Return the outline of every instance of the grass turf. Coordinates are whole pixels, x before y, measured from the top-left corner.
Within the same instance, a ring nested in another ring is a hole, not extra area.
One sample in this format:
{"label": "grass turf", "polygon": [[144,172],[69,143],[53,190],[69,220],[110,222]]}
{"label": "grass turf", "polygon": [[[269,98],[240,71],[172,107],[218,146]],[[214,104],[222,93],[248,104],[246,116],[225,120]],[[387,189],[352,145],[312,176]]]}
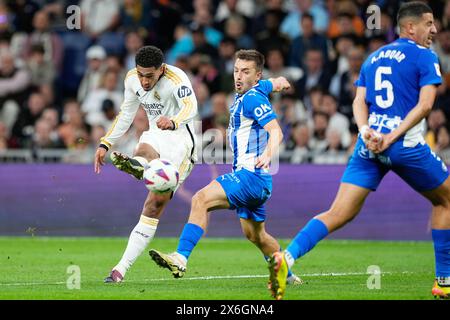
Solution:
{"label": "grass turf", "polygon": [[[158,267],[148,256],[148,249],[155,248],[164,252],[170,252],[176,249],[178,239],[168,238],[156,238],[126,275],[126,281],[120,284],[104,284],[103,279],[120,258],[127,243],[127,238],[84,238],[0,237],[0,299],[101,299],[232,300],[271,300],[266,286],[268,270],[261,254],[252,244],[243,239],[202,239],[191,256],[185,278],[173,279],[169,271]],[[288,286],[284,300],[320,299],[433,299],[430,292],[434,276],[434,258],[432,242],[397,242],[325,240],[307,255],[298,261],[293,269],[306,283],[300,286]],[[71,275],[66,269],[73,264],[79,266],[81,273],[81,288],[72,290],[67,289],[67,281]],[[368,289],[367,283],[376,284],[367,272],[368,266],[377,265],[382,272],[379,289]],[[280,241],[283,246],[287,246],[287,241]]]}

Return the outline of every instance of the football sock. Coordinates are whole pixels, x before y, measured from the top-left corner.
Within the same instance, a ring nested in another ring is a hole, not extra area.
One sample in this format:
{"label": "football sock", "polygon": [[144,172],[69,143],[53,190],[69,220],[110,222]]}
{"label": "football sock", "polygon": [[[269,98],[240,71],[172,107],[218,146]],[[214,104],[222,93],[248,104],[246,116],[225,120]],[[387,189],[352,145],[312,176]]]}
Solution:
{"label": "football sock", "polygon": [[183,256],[188,259],[192,251],[202,236],[204,231],[200,226],[191,223],[187,223],[184,227],[181,235],[179,241],[177,252]]}
{"label": "football sock", "polygon": [[119,262],[113,269],[118,270],[124,277],[126,272],[141,254],[145,249],[149,243],[153,238],[155,234],[159,220],[141,215],[139,223],[135,227],[132,231],[129,238],[127,246],[121,260]]}
{"label": "football sock", "polygon": [[134,156],[136,157],[131,158],[137,161],[145,168],[148,166],[148,162],[147,159],[143,158],[145,157],[138,156]]}
{"label": "football sock", "polygon": [[439,285],[450,285],[450,229],[442,230],[432,229],[432,237],[434,245],[435,257],[435,265],[436,277]]}
{"label": "football sock", "polygon": [[[288,271],[287,277],[289,278],[293,274],[290,267],[289,266]],[[264,258],[267,263],[270,259],[270,257],[265,255],[264,254]],[[281,253],[282,249],[280,246],[280,251]]]}
{"label": "football sock", "polygon": [[287,247],[285,257],[288,264],[289,268],[291,268],[295,260],[304,255],[312,249],[317,243],[328,235],[328,230],[324,223],[317,219],[311,219],[307,224],[296,236]]}

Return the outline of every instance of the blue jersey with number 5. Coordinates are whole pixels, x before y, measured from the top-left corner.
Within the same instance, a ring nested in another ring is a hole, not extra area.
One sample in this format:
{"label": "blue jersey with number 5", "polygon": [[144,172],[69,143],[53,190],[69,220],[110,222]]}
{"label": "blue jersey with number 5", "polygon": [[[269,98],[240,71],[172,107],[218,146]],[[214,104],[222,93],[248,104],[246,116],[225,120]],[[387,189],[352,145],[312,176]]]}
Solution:
{"label": "blue jersey with number 5", "polygon": [[[356,86],[366,87],[366,102],[369,109],[369,124],[371,128],[383,133],[388,133],[397,128],[402,121],[418,102],[421,87],[428,85],[437,85],[441,83],[441,76],[437,55],[431,50],[417,44],[413,41],[405,38],[401,38],[380,48],[369,56],[362,66],[359,78],[355,83]],[[413,146],[422,141],[421,123],[409,130],[404,137],[405,146]]]}

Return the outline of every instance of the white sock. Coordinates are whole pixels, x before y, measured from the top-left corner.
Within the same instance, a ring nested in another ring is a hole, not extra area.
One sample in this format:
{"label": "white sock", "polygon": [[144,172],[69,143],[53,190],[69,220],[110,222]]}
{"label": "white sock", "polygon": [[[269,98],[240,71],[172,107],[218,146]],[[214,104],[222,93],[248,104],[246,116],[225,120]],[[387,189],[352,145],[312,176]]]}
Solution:
{"label": "white sock", "polygon": [[147,159],[143,158],[145,157],[138,156],[134,156],[133,159],[135,159],[137,161],[145,168],[148,166],[148,162]]}
{"label": "white sock", "polygon": [[113,268],[118,271],[124,276],[127,271],[136,260],[146,248],[150,242],[153,238],[155,234],[159,220],[141,215],[139,223],[135,227],[131,233],[129,239],[128,244],[122,257],[118,264]]}
{"label": "white sock", "polygon": [[295,260],[294,259],[289,251],[285,250],[284,252],[285,254],[285,258],[289,268],[291,268],[294,264]]}

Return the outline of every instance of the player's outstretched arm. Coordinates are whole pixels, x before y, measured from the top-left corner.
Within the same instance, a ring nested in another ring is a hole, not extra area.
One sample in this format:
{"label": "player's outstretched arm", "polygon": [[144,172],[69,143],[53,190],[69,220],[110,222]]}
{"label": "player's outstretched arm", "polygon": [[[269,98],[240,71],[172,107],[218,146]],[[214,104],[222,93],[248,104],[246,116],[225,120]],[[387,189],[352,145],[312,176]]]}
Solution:
{"label": "player's outstretched arm", "polygon": [[291,86],[288,80],[284,77],[279,77],[275,78],[269,78],[268,80],[272,83],[273,89],[272,91],[274,92],[278,92],[289,89]]}
{"label": "player's outstretched arm", "polygon": [[269,134],[269,139],[265,150],[256,160],[255,166],[258,168],[268,168],[270,164],[271,159],[274,155],[278,154],[279,146],[281,143],[283,138],[283,134],[281,128],[278,123],[277,119],[273,119],[264,126],[264,128]]}

